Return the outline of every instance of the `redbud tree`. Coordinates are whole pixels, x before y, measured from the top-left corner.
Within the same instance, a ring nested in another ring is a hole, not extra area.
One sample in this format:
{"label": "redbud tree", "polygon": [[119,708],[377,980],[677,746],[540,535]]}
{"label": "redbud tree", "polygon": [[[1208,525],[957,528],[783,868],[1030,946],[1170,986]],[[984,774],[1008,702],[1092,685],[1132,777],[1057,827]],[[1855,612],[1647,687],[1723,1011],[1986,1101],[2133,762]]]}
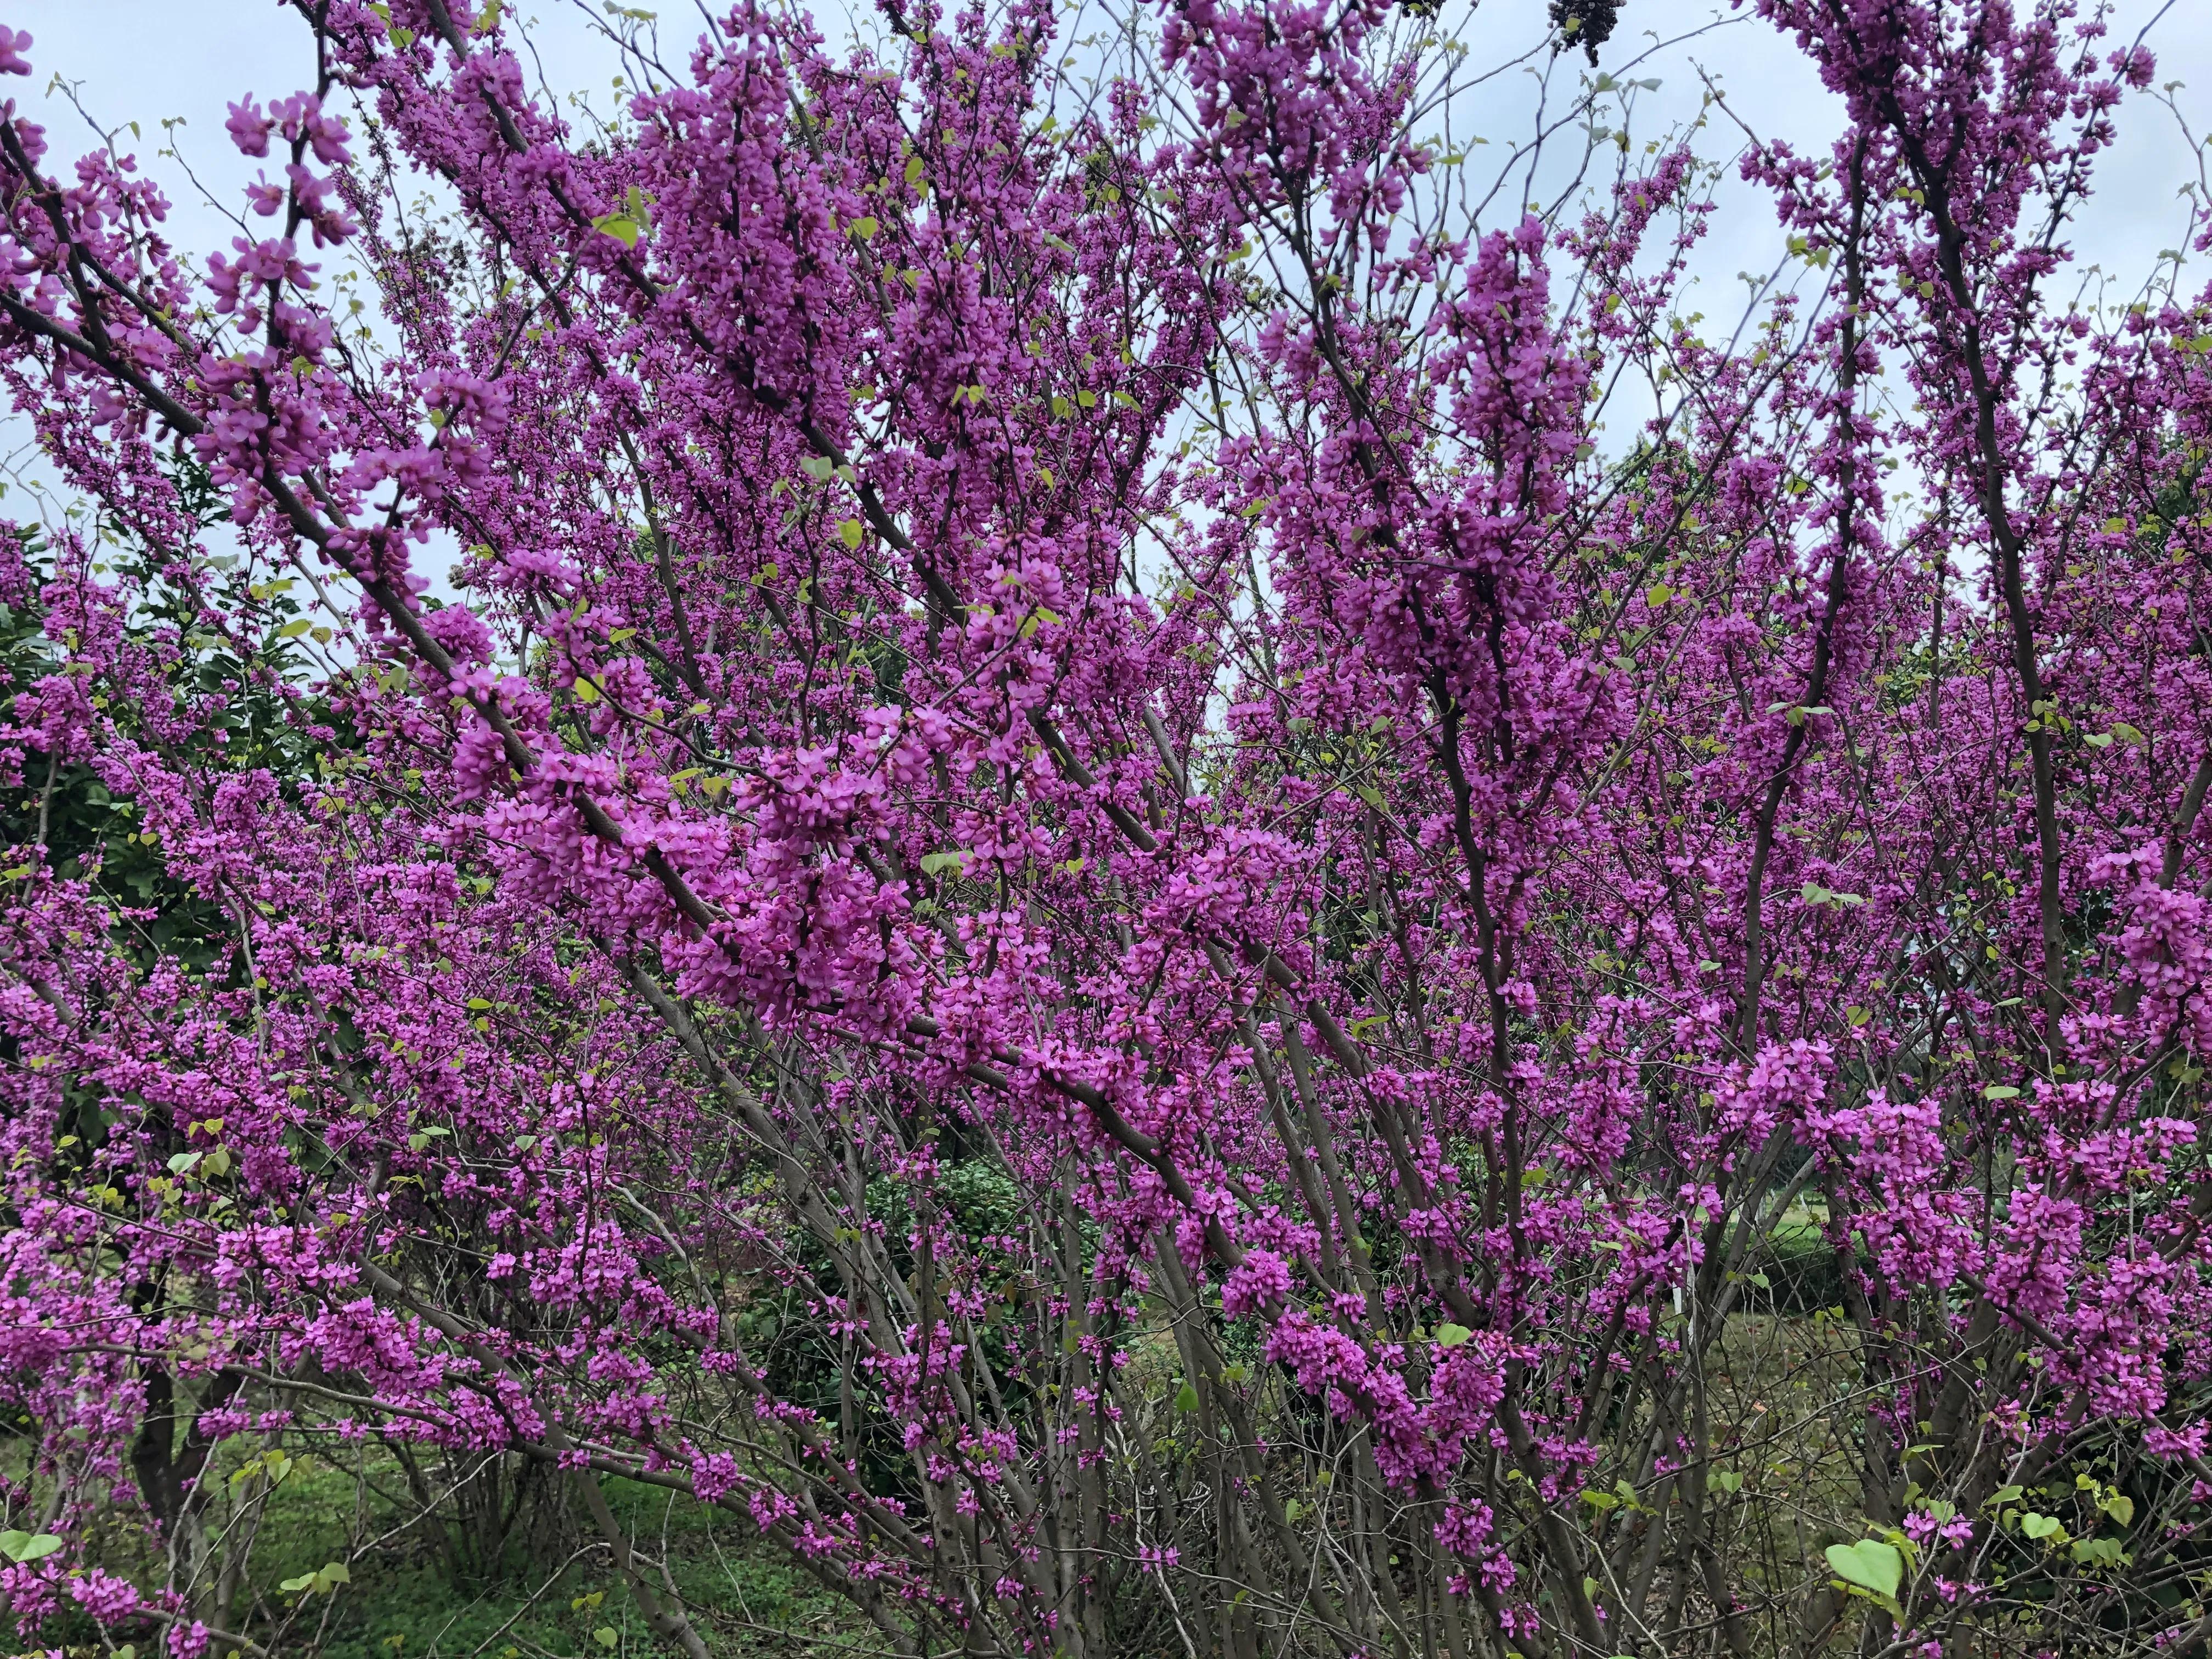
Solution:
{"label": "redbud tree", "polygon": [[[1364,0],[1168,0],[1077,39],[1055,6],[884,0],[866,48],[766,4],[617,32],[627,101],[603,121],[551,96],[499,0],[305,0],[241,27],[292,30],[311,84],[232,105],[228,138],[258,167],[227,248],[179,246],[163,191],[118,143],[67,140],[10,103],[0,125],[0,379],[71,511],[4,538],[7,863],[0,933],[2,1605],[23,1640],[172,1653],[312,1651],[365,1554],[277,1586],[254,1540],[301,1460],[401,1470],[448,1550],[497,1557],[526,1498],[568,1517],[660,1648],[700,1659],[717,1634],[611,1495],[672,1498],[842,1598],[853,1644],[892,1654],[1442,1656],[2201,1651],[2212,1552],[2212,1176],[2202,1145],[2212,880],[2212,308],[2167,265],[2116,305],[2084,284],[2069,231],[2154,65],[2094,5],[2059,0],[1757,0],[1755,21],[1832,94],[1836,131],[1802,151],[1730,127],[1630,137],[1629,43],[1608,6],[1556,5],[1539,130],[1490,185],[1462,136],[1497,94],[1468,17]],[[1686,276],[1722,200],[1761,203],[1791,253],[1730,338],[1688,313]]]}

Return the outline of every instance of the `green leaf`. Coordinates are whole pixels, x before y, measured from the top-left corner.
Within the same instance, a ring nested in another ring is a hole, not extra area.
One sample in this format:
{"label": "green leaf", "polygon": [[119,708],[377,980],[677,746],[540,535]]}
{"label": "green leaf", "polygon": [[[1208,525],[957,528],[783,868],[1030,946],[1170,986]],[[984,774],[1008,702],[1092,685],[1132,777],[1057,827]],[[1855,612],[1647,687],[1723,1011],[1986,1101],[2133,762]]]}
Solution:
{"label": "green leaf", "polygon": [[826,482],[833,475],[834,463],[827,457],[811,455],[801,459],[800,464],[802,470],[810,477],[818,481]]}
{"label": "green leaf", "polygon": [[2112,1493],[2102,1501],[2102,1508],[2119,1526],[2127,1527],[2132,1523],[2135,1507],[2131,1498],[2121,1493]]}
{"label": "green leaf", "polygon": [[592,1633],[594,1640],[609,1650],[614,1650],[619,1644],[619,1633],[613,1627],[602,1626],[595,1629]]}
{"label": "green leaf", "polygon": [[43,1559],[63,1548],[64,1540],[57,1535],[42,1533],[34,1534],[12,1529],[0,1533],[0,1553],[15,1563],[26,1563]]}
{"label": "green leaf", "polygon": [[628,248],[635,248],[641,233],[641,228],[638,222],[624,212],[596,216],[591,222],[594,230],[619,240]]}
{"label": "green leaf", "polygon": [[865,535],[865,527],[860,520],[855,519],[848,519],[842,521],[839,526],[840,538],[848,550],[858,550]]}
{"label": "green leaf", "polygon": [[2070,1552],[2074,1559],[2080,1564],[2109,1568],[2120,1565],[2124,1559],[2121,1541],[2115,1539],[2087,1539],[2075,1542]]}
{"label": "green leaf", "polygon": [[1437,1341],[1440,1346],[1449,1349],[1462,1346],[1470,1340],[1473,1332],[1468,1328],[1454,1323],[1445,1323],[1438,1326],[1436,1334]]}
{"label": "green leaf", "polygon": [[919,861],[922,872],[935,877],[948,870],[959,873],[964,872],[970,853],[964,849],[933,853],[923,855]]}
{"label": "green leaf", "polygon": [[2024,1534],[2033,1540],[2045,1540],[2057,1538],[2063,1531],[2063,1526],[2058,1518],[2031,1511],[2021,1516],[2021,1527]]}
{"label": "green leaf", "polygon": [[854,221],[848,228],[849,233],[865,241],[872,240],[879,228],[878,222],[873,216],[865,216]]}
{"label": "green leaf", "polygon": [[1829,1545],[1825,1553],[1828,1565],[1838,1577],[1881,1598],[1893,1600],[1902,1578],[1903,1557],[1894,1547],[1877,1540],[1864,1539],[1851,1545]]}
{"label": "green leaf", "polygon": [[1176,1395],[1174,1404],[1177,1413],[1188,1413],[1196,1411],[1200,1405],[1200,1397],[1194,1383],[1186,1379]]}
{"label": "green leaf", "polygon": [[1984,1098],[1990,1100],[2000,1100],[2017,1098],[2021,1091],[2017,1087],[2000,1085],[1986,1085],[1982,1091]]}

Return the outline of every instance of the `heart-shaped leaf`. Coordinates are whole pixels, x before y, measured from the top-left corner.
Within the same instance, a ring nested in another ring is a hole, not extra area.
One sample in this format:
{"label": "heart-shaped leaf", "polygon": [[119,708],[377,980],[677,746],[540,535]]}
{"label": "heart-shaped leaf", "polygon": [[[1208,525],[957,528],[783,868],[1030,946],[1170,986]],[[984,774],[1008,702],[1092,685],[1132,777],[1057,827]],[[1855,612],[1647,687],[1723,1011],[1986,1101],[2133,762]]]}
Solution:
{"label": "heart-shaped leaf", "polygon": [[2021,1529],[2027,1537],[2033,1540],[2051,1539],[2062,1530],[2062,1523],[2057,1518],[2028,1511],[2021,1516]]}
{"label": "heart-shaped leaf", "polygon": [[13,1529],[0,1533],[0,1553],[14,1562],[25,1563],[39,1560],[63,1548],[64,1539],[51,1534],[28,1534]]}
{"label": "heart-shaped leaf", "polygon": [[1902,1578],[1903,1559],[1896,1547],[1877,1540],[1866,1539],[1850,1545],[1829,1545],[1825,1556],[1832,1570],[1844,1581],[1885,1598],[1894,1598]]}
{"label": "heart-shaped leaf", "polygon": [[1439,1346],[1448,1349],[1462,1346],[1470,1340],[1472,1334],[1470,1328],[1454,1323],[1446,1323],[1437,1326],[1436,1338]]}
{"label": "heart-shaped leaf", "polygon": [[627,247],[635,247],[642,229],[635,220],[623,214],[611,214],[595,217],[592,222],[593,228],[620,241]]}

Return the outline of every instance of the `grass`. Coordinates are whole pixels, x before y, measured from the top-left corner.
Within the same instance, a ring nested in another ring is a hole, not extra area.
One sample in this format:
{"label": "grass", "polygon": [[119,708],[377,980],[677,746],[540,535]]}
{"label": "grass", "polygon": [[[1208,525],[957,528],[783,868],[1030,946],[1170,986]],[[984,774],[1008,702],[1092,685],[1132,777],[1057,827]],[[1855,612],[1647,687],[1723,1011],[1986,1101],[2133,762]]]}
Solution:
{"label": "grass", "polygon": [[[319,1659],[630,1659],[661,1652],[605,1548],[586,1539],[558,1571],[520,1566],[475,1586],[457,1585],[444,1568],[434,1536],[410,1523],[413,1511],[374,1496],[375,1487],[402,1485],[397,1463],[380,1457],[359,1474],[310,1458],[297,1458],[267,1498],[230,1628],[286,1659],[313,1653]],[[611,1506],[636,1539],[636,1547],[665,1565],[695,1623],[718,1659],[822,1659],[878,1651],[869,1626],[775,1549],[763,1547],[744,1519],[666,1493],[608,1480],[603,1486]],[[330,1589],[283,1588],[334,1563],[345,1565],[349,1580]],[[159,1575],[152,1563],[113,1559],[108,1565],[146,1581]],[[137,1547],[118,1530],[115,1556]]]}

